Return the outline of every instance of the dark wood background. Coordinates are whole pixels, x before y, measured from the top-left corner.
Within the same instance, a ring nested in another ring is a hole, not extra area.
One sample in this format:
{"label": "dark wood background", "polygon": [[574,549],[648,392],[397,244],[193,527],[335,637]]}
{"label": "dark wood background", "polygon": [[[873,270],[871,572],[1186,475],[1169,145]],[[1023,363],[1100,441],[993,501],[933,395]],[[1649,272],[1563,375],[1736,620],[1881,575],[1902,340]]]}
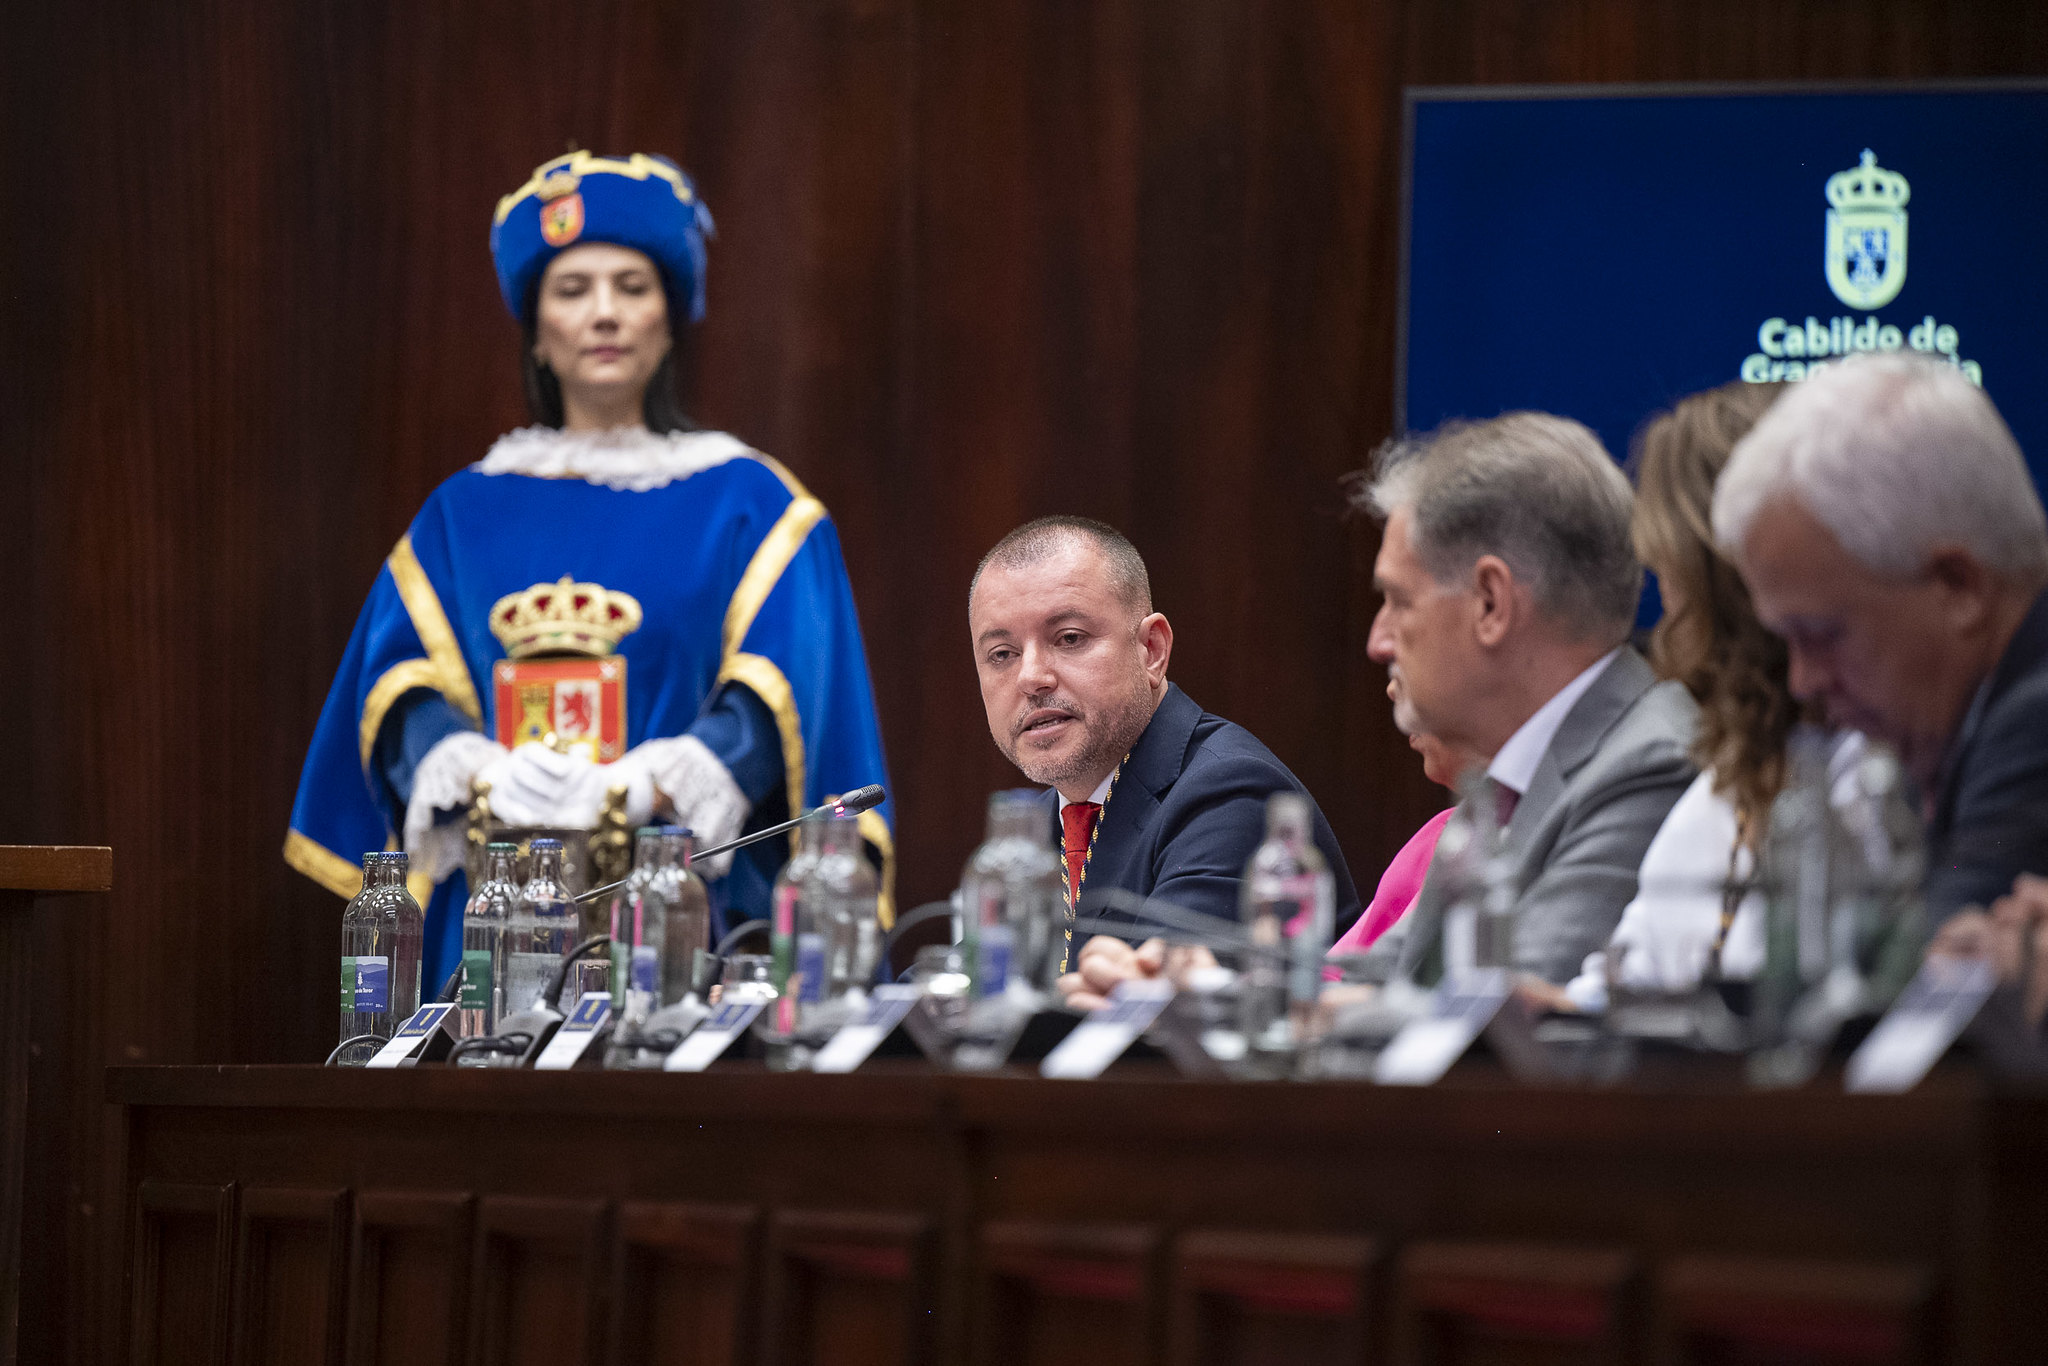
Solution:
{"label": "dark wood background", "polygon": [[315,1060],[330,1043],[336,901],[286,869],[278,854],[307,737],[376,566],[431,487],[520,421],[515,329],[497,300],[486,239],[494,199],[566,146],[670,152],[695,173],[721,227],[690,386],[695,413],[781,457],[828,503],[841,529],[870,651],[899,810],[905,901],[942,894],[977,836],[985,792],[1015,780],[987,738],[964,640],[964,580],[979,552],[1016,522],[1058,509],[1111,519],[1138,542],[1179,638],[1173,674],[1205,706],[1253,727],[1316,791],[1364,884],[1439,798],[1389,725],[1381,671],[1365,658],[1372,529],[1344,524],[1335,482],[1388,434],[1392,409],[1401,87],[1408,84],[1954,77],[2048,73],[2048,8],[2019,0],[805,0],[364,3],[360,0],[136,1],[0,11],[0,123],[7,151],[0,253],[0,550],[15,597],[0,702],[18,740],[0,775],[0,840],[111,843],[118,889],[43,924],[40,1084],[61,1099],[36,1138],[46,1171],[24,1346],[94,1353],[101,1309],[81,1287],[108,1220],[96,1164],[101,1062]]}

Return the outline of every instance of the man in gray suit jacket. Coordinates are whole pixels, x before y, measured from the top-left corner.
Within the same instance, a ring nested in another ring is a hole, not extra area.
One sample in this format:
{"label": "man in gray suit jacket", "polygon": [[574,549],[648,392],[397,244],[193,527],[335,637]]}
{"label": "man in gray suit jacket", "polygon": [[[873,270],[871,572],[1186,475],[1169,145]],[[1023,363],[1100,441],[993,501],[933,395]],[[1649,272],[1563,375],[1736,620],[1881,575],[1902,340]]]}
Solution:
{"label": "man in gray suit jacket", "polygon": [[[1560,984],[1578,972],[1587,953],[1605,944],[1636,889],[1638,868],[1652,836],[1697,773],[1689,756],[1697,709],[1680,684],[1659,681],[1628,642],[1642,580],[1630,541],[1631,487],[1591,431],[1575,422],[1541,413],[1513,413],[1486,422],[1456,423],[1384,449],[1358,500],[1386,521],[1374,579],[1385,600],[1372,628],[1369,653],[1389,668],[1398,725],[1486,757],[1486,775],[1465,801],[1486,803],[1501,822],[1518,912],[1512,957],[1518,969]],[[1413,908],[1391,933],[1400,936],[1398,969],[1427,985],[1443,974],[1443,923],[1457,880],[1441,847]]]}

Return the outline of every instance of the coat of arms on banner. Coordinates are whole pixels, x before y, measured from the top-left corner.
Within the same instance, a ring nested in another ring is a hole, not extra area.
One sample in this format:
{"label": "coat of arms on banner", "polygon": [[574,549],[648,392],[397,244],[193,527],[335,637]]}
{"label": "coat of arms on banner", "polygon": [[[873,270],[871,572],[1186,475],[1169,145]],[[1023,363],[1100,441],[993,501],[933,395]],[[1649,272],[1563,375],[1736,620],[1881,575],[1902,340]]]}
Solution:
{"label": "coat of arms on banner", "polygon": [[1875,310],[1895,299],[1905,282],[1907,260],[1907,216],[1905,209],[1911,187],[1903,175],[1878,167],[1873,151],[1864,149],[1859,166],[1835,174],[1826,182],[1826,194],[1832,206],[1826,216],[1825,262],[1827,279],[1834,294],[1852,309]]}

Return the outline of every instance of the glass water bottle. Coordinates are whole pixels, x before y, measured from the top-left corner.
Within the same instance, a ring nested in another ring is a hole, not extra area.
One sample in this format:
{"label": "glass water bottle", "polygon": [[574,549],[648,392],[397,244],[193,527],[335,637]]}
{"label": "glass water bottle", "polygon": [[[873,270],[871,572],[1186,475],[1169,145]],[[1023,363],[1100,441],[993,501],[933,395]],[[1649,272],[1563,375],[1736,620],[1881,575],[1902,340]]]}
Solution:
{"label": "glass water bottle", "polygon": [[819,854],[806,879],[802,901],[810,904],[824,939],[825,965],[819,984],[825,999],[842,1000],[851,992],[864,992],[869,982],[861,975],[864,958],[872,971],[873,949],[878,933],[878,877],[867,859],[855,815],[829,817],[818,822]]}
{"label": "glass water bottle", "polygon": [[357,999],[361,996],[359,956],[369,935],[363,928],[364,907],[375,885],[381,852],[370,852],[363,855],[363,872],[360,890],[348,903],[342,916],[340,960],[339,1039],[345,1041],[364,1033]]}
{"label": "glass water bottle", "polygon": [[483,878],[464,908],[461,971],[457,1016],[459,1037],[468,1038],[492,1034],[505,1007],[501,995],[502,972],[499,963],[503,934],[515,910],[519,894],[516,871],[517,845],[507,842],[495,842],[486,846]]}
{"label": "glass water bottle", "polygon": [[962,919],[964,956],[976,999],[1014,991],[1021,995],[1052,992],[1066,944],[1066,910],[1061,858],[1054,848],[1043,794],[1030,788],[993,793],[989,798],[986,841],[972,854],[962,877]]}
{"label": "glass water bottle", "polygon": [[504,1015],[525,1011],[540,1002],[551,980],[574,943],[579,914],[562,882],[562,842],[551,838],[534,838],[529,845],[532,866],[527,882],[522,886],[504,932],[499,989]]}
{"label": "glass water bottle", "polygon": [[[659,955],[659,908],[650,904],[650,887],[660,860],[662,833],[660,827],[646,826],[636,831],[632,870],[619,888],[604,899],[604,931],[610,935],[611,982],[613,1005],[622,1020],[630,1016],[636,955]],[[651,934],[647,928],[651,920],[655,926]]]}
{"label": "glass water bottle", "polygon": [[673,1005],[697,989],[699,976],[709,978],[702,961],[709,956],[711,919],[709,895],[705,882],[693,869],[694,834],[687,826],[662,826],[659,857],[656,868],[655,891],[666,907],[659,962],[660,997],[657,1006]]}
{"label": "glass water bottle", "polygon": [[343,1026],[351,1034],[373,1034],[386,1039],[419,1009],[424,936],[423,913],[405,885],[410,861],[404,853],[381,852],[365,855],[363,890],[344,913],[343,977],[353,984],[353,1019],[344,1011]]}
{"label": "glass water bottle", "polygon": [[862,921],[875,921],[878,883],[863,851],[855,817],[843,816],[816,821],[807,842],[815,842],[817,852],[800,884],[779,888],[771,928],[777,996],[768,1011],[773,1021],[765,1031],[771,1067],[792,1068],[807,1066],[811,1056],[849,1016],[856,991],[866,985],[854,978]]}
{"label": "glass water bottle", "polygon": [[[797,960],[799,920],[809,923],[809,913],[802,909],[804,890],[821,852],[821,838],[813,832],[815,823],[804,823],[791,831],[791,857],[775,877],[770,904],[770,978],[780,997],[791,996],[791,976],[800,971]],[[794,1027],[793,1000],[766,1023],[771,1031]]]}
{"label": "glass water bottle", "polygon": [[1334,880],[1311,836],[1311,808],[1304,794],[1280,791],[1268,799],[1266,837],[1247,866],[1242,893],[1242,919],[1249,939],[1240,992],[1241,1027],[1250,1060],[1281,1064],[1306,1040],[1312,1013],[1321,992],[1323,961],[1332,939],[1334,916]]}

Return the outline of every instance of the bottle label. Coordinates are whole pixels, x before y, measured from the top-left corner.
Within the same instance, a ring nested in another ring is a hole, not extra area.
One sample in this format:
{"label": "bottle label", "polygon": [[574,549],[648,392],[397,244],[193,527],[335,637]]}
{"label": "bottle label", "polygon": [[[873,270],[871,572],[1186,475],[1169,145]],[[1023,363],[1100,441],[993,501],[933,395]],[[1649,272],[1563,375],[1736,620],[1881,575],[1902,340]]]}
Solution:
{"label": "bottle label", "polygon": [[340,998],[340,1009],[352,1011],[355,1007],[356,959],[352,956],[344,955],[341,959]]}
{"label": "bottle label", "polygon": [[462,977],[458,1002],[462,1009],[488,1009],[491,998],[492,952],[487,949],[470,949],[464,951],[462,957]]}
{"label": "bottle label", "polygon": [[792,885],[784,885],[775,890],[771,910],[771,945],[773,981],[780,996],[789,996],[789,975],[796,969],[792,959],[795,912],[799,889]]}
{"label": "bottle label", "polygon": [[633,990],[652,993],[658,989],[659,966],[657,951],[651,946],[639,945],[632,948],[630,985]]}
{"label": "bottle label", "polygon": [[1279,880],[1274,900],[1287,907],[1282,927],[1284,936],[1291,940],[1311,928],[1315,922],[1318,899],[1318,877],[1314,874],[1300,874]]}
{"label": "bottle label", "polygon": [[801,981],[797,994],[799,1000],[806,1004],[822,1001],[825,972],[825,942],[823,934],[807,933],[797,936],[797,962],[796,971]]}
{"label": "bottle label", "polygon": [[979,944],[978,982],[979,994],[985,997],[1000,995],[1006,990],[1011,964],[1013,932],[1008,924],[983,924]]}
{"label": "bottle label", "polygon": [[388,1011],[390,1007],[390,974],[388,957],[378,956],[374,957],[360,956],[354,959],[355,969],[353,1007],[357,1012],[375,1013]]}

